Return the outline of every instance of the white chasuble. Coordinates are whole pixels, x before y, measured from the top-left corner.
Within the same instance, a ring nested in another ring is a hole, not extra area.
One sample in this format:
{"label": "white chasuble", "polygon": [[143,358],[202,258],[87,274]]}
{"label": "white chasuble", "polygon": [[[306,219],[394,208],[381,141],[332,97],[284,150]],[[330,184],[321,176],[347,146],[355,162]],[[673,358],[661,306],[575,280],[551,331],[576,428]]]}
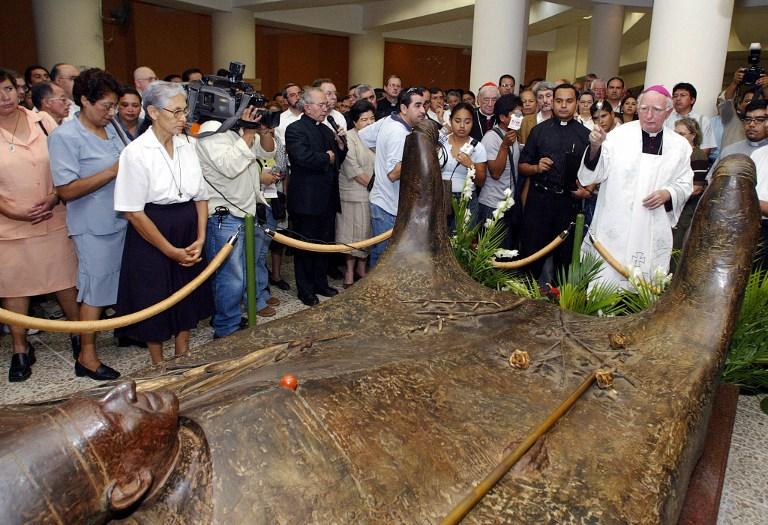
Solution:
{"label": "white chasuble", "polygon": [[[693,171],[690,166],[691,147],[684,138],[670,130],[663,131],[660,155],[642,152],[642,132],[638,120],[619,127],[608,134],[602,146],[599,161],[593,172],[582,163],[579,173],[581,185],[600,184],[596,209],[591,225],[591,233],[630,273],[639,271],[647,281],[659,267],[666,273],[669,267],[673,241],[671,228],[675,225],[687,200],[692,192]],[[670,193],[672,209],[668,213],[663,205],[655,209],[643,207],[642,200],[656,190],[666,190]],[[597,279],[614,282],[624,288],[630,288],[628,281],[606,263]],[[582,245],[582,252],[596,253],[587,235]]]}

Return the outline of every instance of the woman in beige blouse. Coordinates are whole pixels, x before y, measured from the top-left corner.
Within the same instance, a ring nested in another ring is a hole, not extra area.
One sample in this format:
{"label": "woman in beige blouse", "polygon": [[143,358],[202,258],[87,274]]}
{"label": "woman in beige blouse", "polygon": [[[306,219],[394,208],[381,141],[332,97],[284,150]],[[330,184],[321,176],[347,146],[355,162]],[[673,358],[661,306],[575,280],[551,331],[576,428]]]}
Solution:
{"label": "woman in beige blouse", "polygon": [[[374,113],[375,109],[371,103],[365,100],[359,100],[350,108],[349,116],[355,127],[347,133],[348,152],[340,171],[339,183],[341,206],[341,213],[337,215],[336,228],[336,243],[349,243],[369,238],[371,234],[370,217],[367,186],[373,174],[375,154],[364,145],[358,135],[359,130],[375,122]],[[355,275],[362,278],[366,272],[366,251],[355,250],[346,255],[346,269],[344,277],[344,287],[347,288],[354,283]]]}

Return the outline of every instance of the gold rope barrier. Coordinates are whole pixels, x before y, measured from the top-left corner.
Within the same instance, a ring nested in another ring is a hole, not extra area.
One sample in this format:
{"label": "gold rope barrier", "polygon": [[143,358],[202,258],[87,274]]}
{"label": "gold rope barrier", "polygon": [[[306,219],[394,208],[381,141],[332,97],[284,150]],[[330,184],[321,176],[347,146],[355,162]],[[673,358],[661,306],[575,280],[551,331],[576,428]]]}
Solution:
{"label": "gold rope barrier", "polygon": [[566,229],[557,236],[547,245],[535,253],[525,258],[516,261],[502,262],[493,261],[492,263],[493,267],[501,269],[516,269],[525,266],[549,254],[566,240],[569,235],[569,229]]}
{"label": "gold rope barrier", "polygon": [[311,243],[292,238],[268,229],[264,229],[265,233],[271,237],[275,241],[286,246],[307,251],[327,253],[338,252],[347,252],[356,249],[363,249],[386,240],[390,238],[392,234],[392,229],[384,232],[374,237],[361,241],[345,244],[325,244]]}
{"label": "gold rope barrier", "polygon": [[174,306],[190,294],[214,273],[230,254],[237,239],[236,233],[228,241],[219,251],[214,258],[196,278],[167,298],[138,312],[110,319],[91,321],[74,321],[41,319],[13,312],[0,308],[0,322],[5,324],[51,332],[86,333],[111,330],[130,325],[145,320]]}
{"label": "gold rope barrier", "polygon": [[625,278],[629,279],[630,275],[628,270],[616,259],[614,258],[600,242],[596,240],[591,233],[588,233],[591,244],[598,253],[611,267]]}
{"label": "gold rope barrier", "polygon": [[440,525],[457,525],[495,485],[545,433],[549,431],[554,425],[576,402],[590,387],[596,378],[596,373],[592,372],[577,388],[573,393],[554,410],[541,425],[528,435],[524,441],[513,451],[506,454],[495,468],[466,496],[452,509],[440,523]]}

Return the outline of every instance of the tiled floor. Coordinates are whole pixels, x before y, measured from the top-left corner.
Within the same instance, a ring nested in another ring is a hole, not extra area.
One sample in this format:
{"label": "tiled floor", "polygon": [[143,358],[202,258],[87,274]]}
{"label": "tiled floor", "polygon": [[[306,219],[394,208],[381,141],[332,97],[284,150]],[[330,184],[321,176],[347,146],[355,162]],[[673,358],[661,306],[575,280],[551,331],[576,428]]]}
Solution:
{"label": "tiled floor", "polygon": [[[768,432],[768,417],[759,410],[760,397],[740,396],[718,521],[718,525],[768,525],[768,448],[765,443]],[[33,401],[65,395],[94,385],[92,380],[74,377],[73,362],[67,334],[41,333],[28,338],[37,349],[37,361],[32,376],[28,381],[18,384],[8,384],[4,368],[0,369],[4,377],[0,381],[0,405]],[[146,350],[134,347],[128,348],[116,348],[107,333],[99,337],[99,356],[104,362],[128,375],[149,365],[149,358]],[[294,289],[284,292],[273,287],[273,294],[281,300],[276,316],[269,318],[258,318],[259,323],[275,320],[305,308],[296,298]],[[206,325],[192,332],[192,349],[211,340],[213,331]],[[0,355],[4,361],[10,352],[10,338],[5,336],[0,339]],[[341,290],[341,281],[333,281],[332,285]],[[166,355],[171,355],[173,351],[170,345],[166,350]],[[285,275],[293,274],[289,266]],[[293,280],[285,277],[293,285]]]}

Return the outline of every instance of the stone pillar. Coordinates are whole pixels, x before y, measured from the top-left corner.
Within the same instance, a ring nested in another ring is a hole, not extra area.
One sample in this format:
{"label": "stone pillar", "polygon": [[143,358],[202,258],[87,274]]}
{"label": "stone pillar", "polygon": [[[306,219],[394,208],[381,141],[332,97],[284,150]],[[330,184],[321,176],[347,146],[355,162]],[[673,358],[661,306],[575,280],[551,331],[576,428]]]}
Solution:
{"label": "stone pillar", "polygon": [[217,12],[212,15],[212,54],[214,71],[222,68],[227,69],[230,62],[235,61],[245,64],[245,70],[244,77],[252,79],[259,77],[259,73],[256,69],[256,53],[255,24],[253,12],[243,9],[234,8],[229,12]]}
{"label": "stone pillar", "polygon": [[694,110],[702,115],[714,115],[717,94],[721,91],[733,11],[734,0],[655,0],[653,4],[652,19],[645,79],[645,85],[662,84],[671,91],[677,82],[689,82],[696,87],[698,94]]}
{"label": "stone pillar", "polygon": [[590,41],[586,73],[594,73],[599,77],[607,81],[611,77],[618,75],[619,70],[624,18],[624,7],[620,5],[595,3],[592,10]]}
{"label": "stone pillar", "polygon": [[523,80],[525,63],[530,0],[476,0],[474,9],[471,67],[469,88],[476,93],[480,86],[489,81],[496,83],[501,75],[507,73],[512,74],[516,80],[516,92]]}
{"label": "stone pillar", "polygon": [[[382,87],[384,80],[384,62],[385,44],[383,36],[379,33],[372,32],[349,36],[349,72],[348,79],[350,85],[366,83],[374,87]],[[337,86],[340,90],[344,87]],[[398,72],[386,72],[389,74]]]}
{"label": "stone pillar", "polygon": [[78,66],[105,68],[105,60],[100,0],[68,0],[64,2],[60,0],[34,0],[33,4],[35,27],[39,63],[49,69],[56,63],[68,63]]}

